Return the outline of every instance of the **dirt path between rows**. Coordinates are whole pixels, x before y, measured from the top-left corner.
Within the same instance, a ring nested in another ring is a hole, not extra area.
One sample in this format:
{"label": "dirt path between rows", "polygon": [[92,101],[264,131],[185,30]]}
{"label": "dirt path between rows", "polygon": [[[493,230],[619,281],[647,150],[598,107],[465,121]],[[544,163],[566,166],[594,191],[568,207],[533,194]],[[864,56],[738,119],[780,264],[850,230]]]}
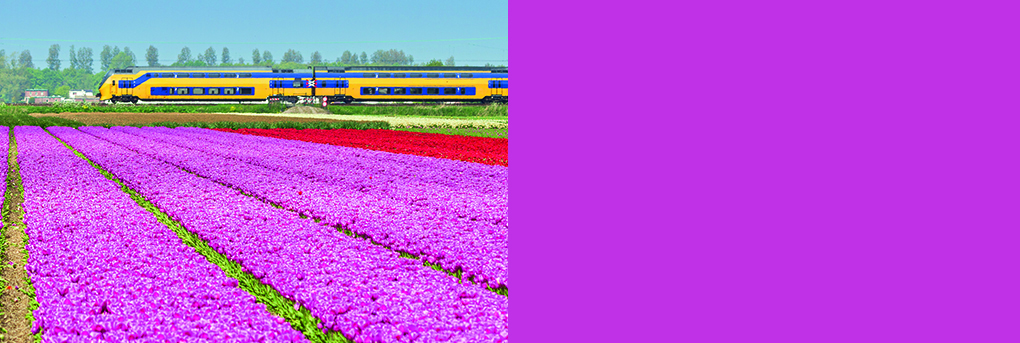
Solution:
{"label": "dirt path between rows", "polygon": [[218,122],[222,121],[237,122],[326,122],[343,121],[338,118],[313,118],[290,116],[278,116],[274,114],[267,114],[258,116],[230,114],[190,113],[58,113],[37,113],[29,115],[36,117],[58,117],[78,121],[87,125],[93,125],[108,124],[117,125],[148,124],[160,122],[174,122],[178,123],[195,122]]}
{"label": "dirt path between rows", "polygon": [[14,343],[28,343],[32,342],[30,323],[26,317],[29,312],[29,307],[32,299],[21,290],[27,290],[27,273],[24,267],[25,251],[23,243],[26,236],[25,233],[22,184],[19,167],[16,160],[16,147],[12,127],[10,134],[10,152],[8,158],[8,173],[6,177],[6,190],[2,213],[4,225],[3,234],[8,244],[2,257],[2,262],[4,266],[2,275],[7,285],[12,289],[3,289],[0,299],[3,305],[2,309],[4,313],[0,320],[0,326],[7,331],[0,341]]}

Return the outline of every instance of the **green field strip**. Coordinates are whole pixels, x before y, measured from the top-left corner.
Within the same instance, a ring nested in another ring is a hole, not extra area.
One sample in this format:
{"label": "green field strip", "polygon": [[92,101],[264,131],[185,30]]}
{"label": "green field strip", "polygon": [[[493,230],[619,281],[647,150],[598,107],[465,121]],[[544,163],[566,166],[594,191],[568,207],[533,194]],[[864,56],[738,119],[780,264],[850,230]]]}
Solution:
{"label": "green field strip", "polygon": [[295,330],[302,332],[306,338],[312,342],[339,342],[348,343],[352,341],[345,337],[340,332],[332,331],[324,332],[317,327],[323,324],[320,320],[311,315],[309,310],[284,297],[277,291],[270,286],[263,283],[251,274],[243,271],[241,265],[217,252],[209,246],[207,242],[185,228],[183,224],[171,218],[138,193],[128,187],[114,175],[101,167],[86,157],[71,146],[50,133],[52,136],[73,152],[77,156],[85,160],[108,179],[117,183],[125,193],[129,194],[134,201],[154,215],[156,219],[177,234],[183,243],[193,248],[210,262],[220,267],[228,277],[238,280],[238,287],[256,297],[258,302],[266,305],[268,311],[287,320]]}

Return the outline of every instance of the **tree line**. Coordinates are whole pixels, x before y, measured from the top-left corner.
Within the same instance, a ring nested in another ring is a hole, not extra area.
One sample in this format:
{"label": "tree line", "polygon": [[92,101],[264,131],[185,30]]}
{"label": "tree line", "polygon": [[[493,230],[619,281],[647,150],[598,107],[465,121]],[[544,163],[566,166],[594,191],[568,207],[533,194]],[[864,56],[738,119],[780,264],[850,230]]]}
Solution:
{"label": "tree line", "polygon": [[[59,44],[52,44],[49,49],[44,68],[36,68],[30,50],[7,52],[0,48],[0,102],[16,102],[22,100],[25,89],[48,89],[51,95],[67,96],[70,89],[95,90],[108,70],[140,65],[131,48],[105,45],[99,54],[99,71],[93,71],[94,53],[92,48],[70,46],[66,60],[61,60],[61,48]],[[223,47],[217,56],[217,50],[210,46],[202,53],[193,54],[189,47],[182,48],[175,62],[167,66],[201,67],[206,66],[265,66],[283,69],[302,69],[311,65],[324,66],[456,66],[453,55],[444,61],[437,59],[416,63],[413,56],[397,49],[379,50],[372,53],[344,51],[341,56],[332,61],[325,60],[320,52],[314,51],[306,62],[302,52],[289,48],[278,61],[269,50],[253,49],[250,61],[240,57],[235,60],[227,47]],[[166,66],[160,63],[159,50],[151,44],[145,51],[145,63],[149,66]],[[66,68],[61,69],[63,61],[69,62]]]}

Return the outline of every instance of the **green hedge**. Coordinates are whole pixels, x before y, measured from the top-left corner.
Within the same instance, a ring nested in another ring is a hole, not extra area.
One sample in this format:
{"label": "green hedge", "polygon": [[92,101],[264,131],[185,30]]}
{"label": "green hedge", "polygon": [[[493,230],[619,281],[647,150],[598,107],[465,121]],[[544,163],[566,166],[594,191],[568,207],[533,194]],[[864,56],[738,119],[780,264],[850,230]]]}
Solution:
{"label": "green hedge", "polygon": [[59,103],[52,106],[33,106],[17,107],[25,113],[149,113],[282,113],[286,108],[284,104],[245,105],[239,104],[227,104],[192,106],[170,105],[119,105],[101,106],[82,104],[63,104]]}
{"label": "green hedge", "polygon": [[343,121],[321,122],[232,122],[222,121],[220,122],[187,122],[183,123],[173,122],[160,122],[148,124],[130,125],[135,127],[157,126],[174,128],[180,127],[220,128],[239,129],[246,128],[269,129],[283,128],[304,129],[356,129],[360,130],[369,129],[390,129],[389,122],[379,121]]}

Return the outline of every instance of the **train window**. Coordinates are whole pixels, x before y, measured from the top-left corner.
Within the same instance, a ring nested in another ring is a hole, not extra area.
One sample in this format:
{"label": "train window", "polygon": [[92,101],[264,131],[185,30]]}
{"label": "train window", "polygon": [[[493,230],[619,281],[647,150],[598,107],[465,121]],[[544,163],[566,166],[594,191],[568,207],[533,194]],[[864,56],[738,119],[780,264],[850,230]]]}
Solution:
{"label": "train window", "polygon": [[456,88],[444,88],[444,92],[442,92],[446,95],[452,95],[456,94]]}
{"label": "train window", "polygon": [[192,76],[194,78],[204,78],[205,76],[205,74],[203,73],[193,73]]}
{"label": "train window", "polygon": [[236,78],[237,76],[237,74],[231,73],[226,73],[222,75],[224,76],[222,77],[227,78]]}
{"label": "train window", "polygon": [[237,77],[242,78],[251,78],[252,76],[252,74],[250,73],[241,73],[237,75],[239,76]]}
{"label": "train window", "polygon": [[204,89],[202,88],[193,88],[193,95],[203,95],[204,93]]}
{"label": "train window", "polygon": [[443,76],[445,78],[456,78],[456,74],[454,73],[444,73]]}
{"label": "train window", "polygon": [[389,78],[391,74],[387,73],[381,73],[377,75],[379,76],[377,77],[382,78]]}
{"label": "train window", "polygon": [[438,78],[439,76],[439,74],[437,73],[427,73],[427,77],[430,78]]}
{"label": "train window", "polygon": [[160,77],[167,78],[173,78],[174,76],[174,74],[172,73],[164,73],[160,74]]}
{"label": "train window", "polygon": [[413,73],[409,74],[409,77],[414,78],[421,78],[422,76],[422,74],[420,73]]}
{"label": "train window", "polygon": [[422,93],[422,88],[409,88],[409,94],[416,95],[421,95]]}
{"label": "train window", "polygon": [[406,94],[406,88],[394,88],[393,90],[393,94],[396,95],[402,95]]}
{"label": "train window", "polygon": [[209,73],[208,76],[210,78],[220,78],[221,75],[218,73]]}
{"label": "train window", "polygon": [[437,88],[427,88],[427,94],[432,95],[438,95],[439,93],[439,89]]}
{"label": "train window", "polygon": [[363,87],[362,90],[362,95],[374,95],[375,93],[375,88],[369,87]]}
{"label": "train window", "polygon": [[363,73],[363,78],[375,78],[375,74],[373,73]]}
{"label": "train window", "polygon": [[190,75],[186,73],[181,73],[177,74],[177,77],[180,78],[186,78],[190,77]]}
{"label": "train window", "polygon": [[240,94],[243,95],[253,95],[254,88],[240,88]]}
{"label": "train window", "polygon": [[379,88],[379,95],[389,95],[390,93],[390,88]]}
{"label": "train window", "polygon": [[219,89],[220,88],[210,88],[208,94],[211,95],[218,95],[220,94]]}
{"label": "train window", "polygon": [[301,81],[293,81],[293,88],[302,88],[303,84],[303,82]]}
{"label": "train window", "polygon": [[403,73],[394,73],[393,76],[395,78],[406,78],[407,76],[407,74]]}
{"label": "train window", "polygon": [[234,95],[235,93],[235,88],[224,88],[223,94],[226,95]]}
{"label": "train window", "polygon": [[189,94],[188,90],[190,90],[187,88],[177,88],[177,95],[187,95]]}
{"label": "train window", "polygon": [[472,78],[473,76],[473,74],[471,73],[463,73],[459,75],[461,76],[459,77],[464,78]]}

